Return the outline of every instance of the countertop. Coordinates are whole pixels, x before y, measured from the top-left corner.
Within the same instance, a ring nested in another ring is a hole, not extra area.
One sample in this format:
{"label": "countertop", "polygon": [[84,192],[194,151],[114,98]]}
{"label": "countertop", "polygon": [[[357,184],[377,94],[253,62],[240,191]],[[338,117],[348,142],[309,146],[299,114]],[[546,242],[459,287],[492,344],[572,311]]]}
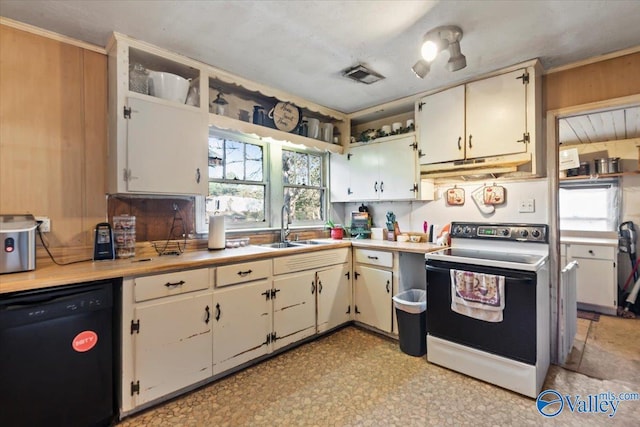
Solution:
{"label": "countertop", "polygon": [[613,246],[617,248],[619,241],[617,232],[592,232],[570,231],[562,231],[560,235],[560,244],[578,244],[604,246]]}
{"label": "countertop", "polygon": [[99,261],[89,261],[61,266],[52,263],[37,267],[33,271],[0,275],[0,294],[45,288],[70,284],[122,277],[138,276],[178,270],[221,265],[290,255],[298,253],[311,252],[350,246],[401,252],[425,253],[441,249],[443,247],[428,243],[394,242],[379,240],[349,240],[315,239],[327,244],[276,249],[253,245],[237,248],[211,251],[201,250],[186,252],[178,256],[168,256],[145,258],[133,258]]}

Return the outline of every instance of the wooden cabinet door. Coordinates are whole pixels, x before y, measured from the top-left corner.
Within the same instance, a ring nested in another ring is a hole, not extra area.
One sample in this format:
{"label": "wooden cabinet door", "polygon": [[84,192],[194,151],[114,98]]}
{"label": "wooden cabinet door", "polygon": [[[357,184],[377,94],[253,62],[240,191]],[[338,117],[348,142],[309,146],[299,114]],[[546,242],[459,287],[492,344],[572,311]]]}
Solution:
{"label": "wooden cabinet door", "polygon": [[349,151],[350,158],[349,165],[351,175],[350,186],[352,192],[351,196],[351,200],[377,200],[379,196],[380,185],[378,165],[379,161],[377,143],[370,145],[365,145],[351,148]]}
{"label": "wooden cabinet door", "polygon": [[345,323],[350,320],[351,291],[350,268],[349,264],[343,264],[330,267],[317,272],[317,332],[323,332]]}
{"label": "wooden cabinet door", "polygon": [[351,179],[350,162],[347,154],[338,154],[330,153],[330,194],[331,202],[345,202],[351,200]]}
{"label": "wooden cabinet door", "polygon": [[267,337],[272,331],[272,303],[265,293],[271,293],[271,280],[264,279],[257,281],[214,290],[213,321],[214,338],[213,343],[213,374],[215,375],[268,353]]}
{"label": "wooden cabinet door", "polygon": [[139,332],[135,335],[134,350],[134,377],[139,383],[139,393],[136,404],[138,406],[205,379],[212,375],[212,327],[213,323],[212,292],[199,292],[186,295],[160,299],[138,304],[135,309],[135,316],[139,324]]}
{"label": "wooden cabinet door", "polygon": [[379,200],[406,200],[415,199],[417,192],[412,190],[417,182],[417,173],[416,152],[412,146],[415,141],[413,137],[409,138],[404,138],[377,144],[378,151],[377,155],[378,159],[379,181]]}
{"label": "wooden cabinet door", "polygon": [[386,332],[391,332],[392,326],[392,272],[389,271],[363,266],[357,264],[354,272],[355,302],[355,320],[376,328]]}
{"label": "wooden cabinet door", "polygon": [[523,141],[523,136],[527,131],[526,91],[527,87],[519,77],[526,73],[524,69],[466,84],[466,158],[476,158],[521,153],[527,152],[527,144]]}
{"label": "wooden cabinet door", "polygon": [[127,120],[127,190],[133,192],[169,193],[174,194],[206,194],[208,178],[207,159],[207,133],[206,118],[201,111],[178,107],[136,98],[128,98],[128,105],[131,109],[131,118]]}
{"label": "wooden cabinet door", "polygon": [[429,164],[461,160],[465,158],[465,87],[462,85],[422,98],[418,103],[416,122],[418,133],[419,147],[423,155],[420,159],[420,164]]}
{"label": "wooden cabinet door", "polygon": [[315,272],[305,272],[287,274],[273,279],[273,287],[275,297],[273,301],[273,330],[277,336],[272,350],[280,348],[314,334],[316,330],[316,307],[315,303],[316,281]]}
{"label": "wooden cabinet door", "polygon": [[615,307],[617,299],[616,290],[617,292],[616,275],[613,261],[600,259],[589,259],[576,257],[570,259],[570,261],[577,260],[579,266],[577,270],[577,302],[609,307]]}

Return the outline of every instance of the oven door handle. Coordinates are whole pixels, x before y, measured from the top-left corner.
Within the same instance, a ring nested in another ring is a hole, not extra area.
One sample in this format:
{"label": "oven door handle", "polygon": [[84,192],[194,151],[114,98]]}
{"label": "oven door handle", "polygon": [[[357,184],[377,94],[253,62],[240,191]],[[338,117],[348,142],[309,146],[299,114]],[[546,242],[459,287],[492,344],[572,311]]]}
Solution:
{"label": "oven door handle", "polygon": [[[532,277],[528,276],[529,277],[509,276],[505,276],[505,282],[508,281],[511,283],[516,282],[529,282],[533,281]],[[451,268],[445,268],[428,265],[426,265],[426,271],[440,272],[450,274]],[[491,272],[486,274],[492,274]]]}

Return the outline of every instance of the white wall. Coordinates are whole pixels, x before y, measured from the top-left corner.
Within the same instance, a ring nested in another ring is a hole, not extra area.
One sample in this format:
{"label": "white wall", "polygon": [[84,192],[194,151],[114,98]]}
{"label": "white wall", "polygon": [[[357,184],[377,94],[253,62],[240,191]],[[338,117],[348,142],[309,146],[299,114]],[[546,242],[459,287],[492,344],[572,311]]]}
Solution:
{"label": "white wall", "polygon": [[[548,208],[549,192],[547,179],[536,179],[532,180],[503,182],[498,180],[494,184],[504,186],[506,190],[506,203],[495,206],[495,212],[487,215],[480,212],[471,197],[471,192],[484,185],[492,185],[495,181],[479,181],[471,183],[458,183],[456,187],[465,189],[465,204],[458,206],[450,206],[446,204],[446,198],[442,196],[454,184],[445,184],[436,187],[436,200],[428,202],[364,202],[373,218],[374,226],[384,227],[386,220],[386,211],[394,211],[401,232],[422,232],[423,221],[427,221],[430,224],[444,225],[453,221],[502,222],[548,224],[549,218]],[[535,199],[535,213],[518,213],[519,202],[524,199]],[[351,212],[357,210],[361,203],[345,203],[343,224],[349,225]]]}

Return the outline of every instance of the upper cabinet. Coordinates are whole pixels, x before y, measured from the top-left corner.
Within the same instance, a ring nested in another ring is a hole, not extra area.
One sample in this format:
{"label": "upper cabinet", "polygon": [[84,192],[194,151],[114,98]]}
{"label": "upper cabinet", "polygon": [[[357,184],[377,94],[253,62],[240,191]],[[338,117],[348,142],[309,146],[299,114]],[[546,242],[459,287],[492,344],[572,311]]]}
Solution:
{"label": "upper cabinet", "polygon": [[194,61],[115,34],[108,47],[109,109],[108,193],[205,194],[207,187],[207,111],[202,107],[199,97],[193,95],[199,91],[197,87],[202,71]]}
{"label": "upper cabinet", "polygon": [[108,46],[109,110],[108,193],[207,194],[207,180],[208,134],[209,126],[324,151],[341,154],[349,139],[350,121],[346,115],[274,89],[247,80],[207,65],[134,39],[115,33]]}
{"label": "upper cabinet", "polygon": [[491,166],[503,166],[507,172],[521,170],[536,174],[540,172],[539,164],[542,160],[540,156],[540,93],[538,81],[539,73],[536,64],[532,64],[423,97],[417,101],[415,111],[422,172],[429,174],[440,171],[467,169]]}
{"label": "upper cabinet", "polygon": [[417,167],[417,146],[414,132],[408,134],[386,137],[384,142],[377,142],[353,146],[348,149],[346,155],[332,155],[330,160],[331,194],[331,202],[337,202],[376,200],[432,200],[429,196],[422,197],[421,187],[424,183],[419,179],[419,171]]}

